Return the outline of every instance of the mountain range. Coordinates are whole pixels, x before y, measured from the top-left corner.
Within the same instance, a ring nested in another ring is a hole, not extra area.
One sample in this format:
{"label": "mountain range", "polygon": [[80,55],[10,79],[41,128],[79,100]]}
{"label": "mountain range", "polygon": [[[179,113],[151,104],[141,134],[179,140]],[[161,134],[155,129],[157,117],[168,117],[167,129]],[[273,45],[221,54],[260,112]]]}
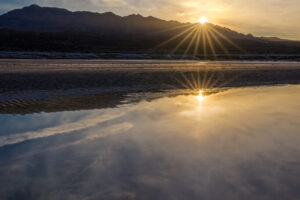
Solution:
{"label": "mountain range", "polygon": [[[136,14],[123,17],[117,15],[111,12],[101,13],[97,13],[82,11],[72,12],[63,8],[41,7],[35,4],[24,8],[10,11],[0,16],[0,51],[41,51],[64,52],[106,52],[149,53],[174,53],[181,54],[185,53],[189,54],[193,53],[202,54],[222,54],[227,53],[231,54],[252,53],[271,53],[294,54],[300,53],[300,42],[296,41],[291,41],[273,37],[255,37],[250,34],[242,34],[224,27],[212,24],[203,25],[190,23],[182,23],[175,21],[167,21],[150,16],[146,17]],[[206,37],[201,34],[202,26],[208,30]]]}

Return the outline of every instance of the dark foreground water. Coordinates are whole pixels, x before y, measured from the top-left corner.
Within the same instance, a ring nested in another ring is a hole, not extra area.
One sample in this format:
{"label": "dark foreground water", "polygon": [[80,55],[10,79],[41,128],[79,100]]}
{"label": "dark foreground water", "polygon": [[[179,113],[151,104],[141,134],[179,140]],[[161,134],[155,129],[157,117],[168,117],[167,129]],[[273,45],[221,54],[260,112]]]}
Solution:
{"label": "dark foreground water", "polygon": [[0,199],[29,200],[69,200],[78,199],[82,200],[115,199],[177,200],[190,199],[235,199],[240,200],[267,199],[274,200],[279,199],[300,200],[300,85],[231,89],[203,97],[192,94],[158,98],[151,101],[141,101],[137,103],[120,105],[116,107],[96,110],[19,115],[0,115]]}

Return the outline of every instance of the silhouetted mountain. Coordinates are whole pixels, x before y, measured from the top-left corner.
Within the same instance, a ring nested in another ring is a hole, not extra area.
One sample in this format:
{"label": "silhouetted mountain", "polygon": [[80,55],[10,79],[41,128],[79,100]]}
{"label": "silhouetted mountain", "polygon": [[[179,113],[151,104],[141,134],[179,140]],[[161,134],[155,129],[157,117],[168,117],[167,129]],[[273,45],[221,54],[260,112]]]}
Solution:
{"label": "silhouetted mountain", "polygon": [[94,32],[108,34],[117,33],[115,34],[145,32],[152,30],[166,28],[179,25],[181,23],[175,22],[169,22],[152,17],[143,17],[140,15],[130,15],[126,17],[121,17],[111,12],[102,13],[82,12],[84,11],[72,12],[65,9],[57,8],[42,7],[35,5],[31,5],[31,6],[11,11],[1,16],[0,17],[0,28],[15,29],[13,30],[33,31],[58,32],[66,31],[87,32]]}
{"label": "silhouetted mountain", "polygon": [[[131,15],[123,17],[117,15],[111,12],[101,13],[86,12],[82,11],[73,12],[59,8],[41,7],[37,5],[33,5],[23,8],[14,10],[0,16],[0,50],[5,51],[40,51],[99,52],[170,53],[197,53],[201,54],[205,53],[209,54],[222,53],[232,54],[241,53],[300,53],[300,43],[272,37],[268,38],[264,37],[255,37],[250,34],[246,35],[231,30],[227,28],[211,24],[205,25],[205,34],[202,33],[204,29],[200,24],[182,23],[175,21],[167,21],[152,17],[144,17],[140,15]],[[197,45],[197,38],[201,45]],[[170,38],[174,38],[166,43]]]}

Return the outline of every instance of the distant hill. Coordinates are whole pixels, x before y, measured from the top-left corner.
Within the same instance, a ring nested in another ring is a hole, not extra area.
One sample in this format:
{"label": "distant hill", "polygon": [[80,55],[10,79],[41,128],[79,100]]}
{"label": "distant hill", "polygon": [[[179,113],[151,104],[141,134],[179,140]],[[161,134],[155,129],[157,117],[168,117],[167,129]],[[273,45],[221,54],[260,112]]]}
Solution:
{"label": "distant hill", "polygon": [[[201,25],[189,23],[182,23],[175,21],[167,21],[152,17],[144,17],[140,15],[131,15],[123,17],[117,15],[111,12],[101,13],[86,12],[82,11],[73,12],[59,8],[41,7],[37,5],[33,5],[20,9],[13,10],[0,16],[0,51],[44,51],[77,52],[123,52],[146,53],[176,53],[180,54],[185,53],[209,54],[266,53],[271,53],[296,54],[300,53],[300,42],[285,40],[273,37],[255,37],[251,34],[245,35],[226,28],[211,24],[204,25],[210,30],[206,37],[198,33],[199,37],[197,46],[197,33],[195,27]],[[173,37],[173,41],[169,39]]]}
{"label": "distant hill", "polygon": [[84,11],[73,12],[59,8],[41,7],[37,5],[31,5],[31,6],[11,11],[1,16],[0,17],[0,27],[17,30],[30,31],[58,32],[65,31],[88,32],[107,34],[145,33],[149,31],[159,30],[176,26],[181,25],[179,22],[162,20],[152,17],[143,17],[140,15],[130,15],[125,17],[121,17],[111,12],[102,13],[82,12]]}

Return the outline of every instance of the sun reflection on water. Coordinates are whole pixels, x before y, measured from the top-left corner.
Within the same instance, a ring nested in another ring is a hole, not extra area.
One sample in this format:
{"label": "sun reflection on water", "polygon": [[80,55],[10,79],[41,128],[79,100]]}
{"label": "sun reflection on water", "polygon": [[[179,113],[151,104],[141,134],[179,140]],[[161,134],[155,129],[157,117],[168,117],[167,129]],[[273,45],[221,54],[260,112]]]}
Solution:
{"label": "sun reflection on water", "polygon": [[198,95],[197,98],[199,102],[202,102],[203,101],[205,97],[204,98],[203,92],[204,91],[200,90]]}

